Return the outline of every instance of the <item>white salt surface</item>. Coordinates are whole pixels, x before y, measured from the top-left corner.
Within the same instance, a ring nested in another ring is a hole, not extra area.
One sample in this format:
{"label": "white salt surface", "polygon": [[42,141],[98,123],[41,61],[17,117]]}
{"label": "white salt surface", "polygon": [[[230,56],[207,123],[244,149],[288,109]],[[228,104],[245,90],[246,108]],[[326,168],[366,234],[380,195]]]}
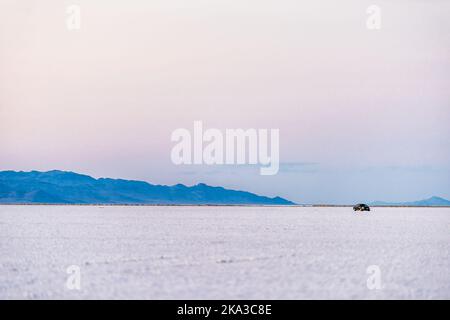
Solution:
{"label": "white salt surface", "polygon": [[[221,207],[27,206],[0,206],[0,299],[108,299],[336,299],[340,298],[379,299],[450,299],[450,208],[374,208],[370,213],[354,213],[351,208],[275,207]],[[65,270],[72,265],[80,266],[80,290],[69,290],[66,285],[68,275]],[[366,273],[369,266],[379,267],[381,289],[369,289],[366,282],[373,274]]]}

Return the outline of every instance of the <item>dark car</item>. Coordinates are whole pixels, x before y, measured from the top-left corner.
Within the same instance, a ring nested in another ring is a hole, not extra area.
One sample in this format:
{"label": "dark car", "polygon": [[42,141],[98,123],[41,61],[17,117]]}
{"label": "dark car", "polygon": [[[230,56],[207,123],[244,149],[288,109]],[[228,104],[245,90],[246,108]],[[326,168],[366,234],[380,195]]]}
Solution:
{"label": "dark car", "polygon": [[355,211],[370,211],[370,207],[368,205],[364,204],[358,204],[353,207],[354,212]]}

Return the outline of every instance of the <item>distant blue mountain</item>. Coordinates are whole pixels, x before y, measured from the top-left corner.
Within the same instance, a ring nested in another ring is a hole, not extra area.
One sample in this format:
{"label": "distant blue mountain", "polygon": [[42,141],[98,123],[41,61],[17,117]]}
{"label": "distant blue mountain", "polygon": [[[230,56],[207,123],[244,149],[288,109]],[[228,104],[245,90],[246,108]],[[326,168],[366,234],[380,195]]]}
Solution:
{"label": "distant blue mountain", "polygon": [[426,199],[417,201],[407,202],[399,202],[395,203],[378,201],[371,203],[371,205],[380,206],[450,206],[450,201],[440,197],[433,196],[433,197]]}
{"label": "distant blue mountain", "polygon": [[46,172],[33,171],[29,172],[0,171],[0,203],[35,203],[58,204],[187,204],[194,205],[198,204],[225,205],[291,205],[295,203],[279,197],[271,198],[242,191],[229,190],[221,187],[213,187],[201,183],[191,187],[179,184],[173,186],[153,185],[142,181],[102,178],[96,179],[86,175],[70,172],[54,170]]}

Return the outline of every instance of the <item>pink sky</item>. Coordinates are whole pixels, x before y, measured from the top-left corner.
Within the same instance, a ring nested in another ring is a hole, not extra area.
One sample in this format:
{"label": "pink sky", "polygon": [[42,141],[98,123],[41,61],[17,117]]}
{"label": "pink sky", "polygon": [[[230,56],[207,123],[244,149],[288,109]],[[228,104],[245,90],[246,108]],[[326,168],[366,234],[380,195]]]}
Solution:
{"label": "pink sky", "polygon": [[[280,195],[299,202],[338,202],[357,200],[412,200],[433,195],[450,197],[450,19],[450,3],[443,1],[380,1],[376,3],[382,10],[382,26],[380,30],[367,30],[366,25],[368,1],[256,1],[86,1],[6,1],[0,3],[0,170],[40,170],[63,169],[99,176],[129,178],[164,184],[205,182],[270,195]],[[260,177],[257,168],[176,166],[170,162],[171,132],[177,128],[192,128],[194,120],[201,120],[206,126],[216,128],[280,128],[281,162],[287,165],[276,177]],[[81,31],[68,31],[65,24],[66,8],[71,3],[81,7]]]}

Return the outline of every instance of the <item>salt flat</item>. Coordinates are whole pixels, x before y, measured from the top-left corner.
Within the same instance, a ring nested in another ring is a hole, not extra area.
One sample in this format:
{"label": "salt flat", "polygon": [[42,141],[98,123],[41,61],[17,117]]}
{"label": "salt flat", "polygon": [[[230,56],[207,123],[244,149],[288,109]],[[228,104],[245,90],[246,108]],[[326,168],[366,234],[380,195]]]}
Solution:
{"label": "salt flat", "polygon": [[[129,206],[0,206],[0,299],[84,299],[105,298],[122,299],[335,299],[341,298],[380,299],[450,299],[450,208],[374,208],[370,213],[354,213],[351,208],[281,207],[169,207]],[[65,284],[69,276],[65,271],[72,265],[80,266],[80,290],[69,290]],[[367,273],[369,265],[379,269],[380,289],[369,289],[366,282],[373,274]]]}

